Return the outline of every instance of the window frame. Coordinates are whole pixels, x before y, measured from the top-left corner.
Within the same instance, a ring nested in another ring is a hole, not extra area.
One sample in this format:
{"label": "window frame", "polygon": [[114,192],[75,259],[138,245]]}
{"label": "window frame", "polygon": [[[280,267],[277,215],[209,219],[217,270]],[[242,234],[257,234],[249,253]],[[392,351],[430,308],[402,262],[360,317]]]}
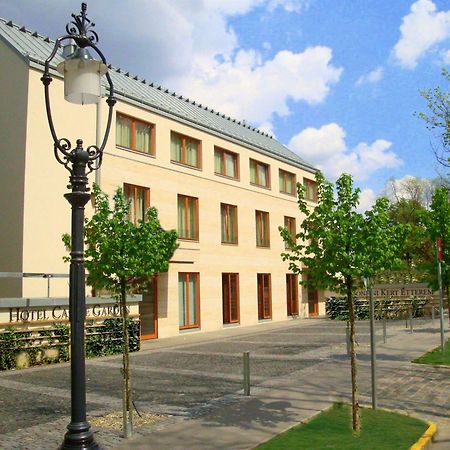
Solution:
{"label": "window frame", "polygon": [[[117,111],[116,114],[116,147],[139,153],[139,154],[148,155],[154,157],[156,152],[155,137],[155,132],[156,124],[125,114],[121,112]],[[130,132],[131,136],[131,147],[125,146],[127,145],[118,144],[117,139],[117,121],[120,116],[126,119],[131,120],[131,130]],[[136,141],[136,124],[139,123],[150,127],[150,142],[149,151],[144,151],[137,149],[135,145]]]}
{"label": "window frame", "polygon": [[299,296],[298,298],[299,291],[299,287],[298,274],[287,273],[286,276],[286,292],[287,312],[287,316],[299,316]]}
{"label": "window frame", "polygon": [[[317,203],[318,201],[318,189],[316,181],[312,180],[308,178],[304,177],[303,180],[303,184],[305,188],[305,199],[312,202]],[[312,186],[313,188],[313,196],[311,197],[307,194],[309,194],[309,190],[308,186]]]}
{"label": "window frame", "polygon": [[[181,161],[175,160],[177,159],[172,159],[172,151],[170,146],[170,159],[171,163],[182,165],[191,168],[195,169],[202,170],[202,144],[201,140],[192,137],[175,131],[171,130],[170,135],[170,145],[172,145],[172,136],[175,135],[181,138],[182,142]],[[192,165],[187,162],[186,153],[186,140],[190,140],[197,143],[197,159],[198,165]]]}
{"label": "window frame", "polygon": [[[270,217],[269,212],[265,211],[255,210],[255,217],[256,239],[256,244],[257,248],[270,248]],[[264,222],[262,219],[263,215],[267,217],[266,225],[265,229],[263,226]],[[260,237],[261,244],[258,243],[258,237]],[[264,235],[266,236],[266,240],[263,239]]]}
{"label": "window frame", "polygon": [[[285,170],[280,168],[279,171],[280,191],[281,193],[293,196],[297,195],[296,194],[296,174]],[[289,192],[286,188],[287,185],[286,180],[288,176],[292,176],[293,177],[292,188],[292,192]],[[281,178],[283,179],[283,186],[281,183],[280,177]]]}
{"label": "window frame", "polygon": [[[186,295],[184,299],[185,313],[185,317],[189,318],[187,319],[188,324],[190,316],[189,317],[190,306],[188,302],[190,297],[189,292],[189,283],[191,276],[195,276],[195,284],[196,288],[195,303],[196,303],[195,307],[197,322],[191,325],[179,325],[179,330],[183,330],[190,329],[200,328],[200,272],[178,272],[178,281],[180,281],[180,276],[185,276],[184,281],[186,287],[185,288]],[[181,310],[178,314],[180,315]],[[178,324],[180,321],[178,319]]]}
{"label": "window frame", "polygon": [[123,189],[125,198],[128,200],[132,194],[133,198],[134,210],[129,212],[129,220],[136,225],[138,225],[137,214],[137,192],[140,190],[144,190],[144,195],[145,209],[143,217],[145,221],[145,212],[150,206],[150,188],[129,183],[123,183]]}
{"label": "window frame", "polygon": [[239,159],[239,154],[235,152],[230,151],[218,146],[214,146],[214,159],[216,154],[216,153],[220,153],[224,170],[226,172],[226,155],[232,155],[234,164],[235,176],[228,175],[227,173],[218,172],[214,166],[214,171],[215,175],[235,180],[240,180]]}
{"label": "window frame", "polygon": [[[272,294],[271,273],[257,273],[257,288],[258,310],[258,320],[265,320],[272,319]],[[267,300],[264,296],[265,288],[268,284],[268,297]],[[265,314],[266,306],[268,306],[269,312],[268,316]]]}
{"label": "window frame", "polygon": [[[222,302],[223,324],[225,325],[227,324],[240,323],[240,296],[239,273],[222,273]],[[233,277],[235,278],[236,292],[236,298],[232,299],[231,278]],[[237,318],[233,319],[232,316],[232,305],[233,299],[236,304],[235,306]],[[223,282],[226,278],[228,285]],[[227,287],[227,292],[224,291]],[[229,296],[226,298],[226,294]]]}
{"label": "window frame", "polygon": [[[189,235],[189,230],[190,230],[189,226],[188,213],[188,203],[189,199],[193,199],[195,206],[195,229],[194,238],[180,236],[180,232],[179,228],[177,229],[178,235],[178,239],[183,240],[194,242],[199,242],[199,202],[197,197],[194,197],[183,194],[177,194],[177,215],[178,213],[178,209],[180,200],[184,198],[185,204],[185,215],[184,222],[186,230],[186,234]],[[179,217],[176,218],[179,220]]]}
{"label": "window frame", "polygon": [[[238,206],[224,203],[220,203],[221,225],[221,243],[228,245],[238,245],[239,240],[238,237]],[[224,241],[222,236],[223,222],[225,219],[226,224],[225,228],[227,231],[228,236],[230,236],[230,225],[229,215],[230,209],[234,209],[235,213],[235,224],[233,232],[236,238],[234,243],[230,239]]]}
{"label": "window frame", "polygon": [[[271,176],[270,165],[254,159],[249,157],[250,183],[251,185],[261,187],[267,189],[271,189]],[[260,166],[264,167],[266,174],[267,185],[261,184],[259,181],[259,175],[258,166]],[[255,181],[251,181],[251,169],[252,163],[255,163]]]}
{"label": "window frame", "polygon": [[[294,242],[295,244],[296,242],[296,218],[294,217],[288,216],[284,216],[284,226],[288,231],[292,238]],[[285,244],[285,249],[290,249],[290,247],[286,241]]]}

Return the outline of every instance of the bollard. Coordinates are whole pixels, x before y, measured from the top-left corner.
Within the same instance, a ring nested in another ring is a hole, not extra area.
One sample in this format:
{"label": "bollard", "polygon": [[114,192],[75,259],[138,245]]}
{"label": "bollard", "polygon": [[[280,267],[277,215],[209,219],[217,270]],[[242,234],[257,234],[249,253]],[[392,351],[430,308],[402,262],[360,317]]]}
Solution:
{"label": "bollard", "polygon": [[412,307],[409,307],[409,314],[410,328],[410,332],[412,335],[413,331],[413,312]]}
{"label": "bollard", "polygon": [[250,351],[243,352],[243,359],[244,379],[244,395],[249,396],[250,396],[250,353]]}
{"label": "bollard", "polygon": [[435,315],[435,309],[433,305],[431,308],[431,314],[432,322],[434,325]]}
{"label": "bollard", "polygon": [[386,319],[384,316],[383,321],[383,343],[385,344],[387,341],[387,326]]}
{"label": "bollard", "polygon": [[350,356],[350,334],[349,323],[347,320],[346,333],[346,346],[347,356]]}

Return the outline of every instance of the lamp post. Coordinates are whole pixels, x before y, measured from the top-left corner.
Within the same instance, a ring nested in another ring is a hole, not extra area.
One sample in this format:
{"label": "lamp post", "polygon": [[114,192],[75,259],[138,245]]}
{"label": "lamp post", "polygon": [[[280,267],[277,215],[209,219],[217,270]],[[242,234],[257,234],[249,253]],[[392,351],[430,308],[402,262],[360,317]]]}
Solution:
{"label": "lamp post", "polygon": [[[63,450],[75,449],[92,450],[101,448],[95,440],[86,417],[85,350],[85,321],[86,315],[84,253],[84,208],[90,198],[87,175],[100,167],[104,150],[110,130],[115,101],[113,84],[108,72],[105,57],[97,47],[98,35],[91,28],[95,25],[86,16],[87,4],[82,2],[80,15],[71,14],[73,19],[66,27],[67,34],[57,39],[53,50],[45,63],[44,73],[41,79],[44,85],[47,117],[54,146],[55,159],[70,172],[68,188],[72,191],[64,195],[70,204],[72,212],[71,232],[69,313],[71,336],[71,420],[68,426],[63,442],[59,448]],[[91,145],[84,149],[82,139],[77,139],[75,149],[67,138],[58,138],[54,126],[51,111],[49,88],[52,79],[50,65],[64,41],[69,42],[72,51],[55,69],[64,76],[64,94],[67,101],[78,104],[87,104],[98,103],[101,98],[101,76],[105,74],[109,87],[109,94],[106,100],[109,110],[105,133],[100,146]],[[88,50],[92,50],[99,56],[101,61],[93,59]]]}

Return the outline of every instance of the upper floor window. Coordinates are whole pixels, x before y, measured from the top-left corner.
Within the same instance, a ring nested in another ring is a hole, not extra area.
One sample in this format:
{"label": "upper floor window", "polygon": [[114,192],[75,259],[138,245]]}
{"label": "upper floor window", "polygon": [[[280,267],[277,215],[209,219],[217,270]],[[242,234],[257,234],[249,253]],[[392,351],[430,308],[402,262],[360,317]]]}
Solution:
{"label": "upper floor window", "polygon": [[251,159],[250,160],[250,183],[263,187],[270,188],[270,166],[261,162]]}
{"label": "upper floor window", "polygon": [[295,195],[296,178],[295,174],[280,169],[279,172],[279,180],[280,192],[292,195]]}
{"label": "upper floor window", "polygon": [[[294,243],[296,242],[296,219],[292,217],[285,216],[284,219],[284,227],[286,228]],[[285,241],[285,248],[288,249],[290,248],[289,244]]]}
{"label": "upper floor window", "polygon": [[317,202],[318,200],[317,187],[317,183],[314,181],[306,178],[305,177],[303,181],[306,190],[305,192],[305,196],[306,200],[311,200],[309,201]]}
{"label": "upper floor window", "polygon": [[214,151],[215,165],[215,173],[221,175],[231,178],[238,179],[239,177],[239,159],[238,154],[225,150],[221,148],[215,147]]}
{"label": "upper floor window", "polygon": [[150,189],[145,187],[137,186],[129,184],[124,184],[124,193],[125,197],[130,203],[129,216],[129,220],[137,225],[140,220],[144,221],[146,211],[150,206]]}
{"label": "upper floor window", "polygon": [[192,167],[201,168],[201,156],[200,141],[171,131],[171,161],[180,163]]}
{"label": "upper floor window", "polygon": [[116,116],[116,145],[152,155],[155,153],[154,148],[155,136],[154,138],[155,125],[128,116],[118,113]]}
{"label": "upper floor window", "polygon": [[238,244],[238,237],[237,214],[237,206],[221,203],[221,242],[228,244]]}
{"label": "upper floor window", "polygon": [[269,217],[269,213],[267,212],[255,210],[256,228],[256,245],[259,247],[270,247],[270,236]]}
{"label": "upper floor window", "polygon": [[199,240],[198,211],[198,199],[194,197],[187,196],[178,194],[178,236],[182,239],[195,240]]}

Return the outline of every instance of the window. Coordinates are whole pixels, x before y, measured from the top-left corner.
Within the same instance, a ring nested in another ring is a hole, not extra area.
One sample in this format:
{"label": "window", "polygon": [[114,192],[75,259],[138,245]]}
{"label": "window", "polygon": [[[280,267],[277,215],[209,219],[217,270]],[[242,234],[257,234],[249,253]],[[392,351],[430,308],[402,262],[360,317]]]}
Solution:
{"label": "window", "polygon": [[199,303],[200,305],[199,296],[199,273],[179,273],[178,281],[179,299],[179,325],[180,329],[197,328],[200,326],[200,322],[199,318],[200,314]]}
{"label": "window", "polygon": [[237,212],[237,206],[225,204],[221,203],[221,242],[228,244],[238,244],[238,235]]}
{"label": "window", "polygon": [[271,274],[257,274],[258,315],[259,320],[267,319],[271,319],[272,315],[271,294]]}
{"label": "window", "polygon": [[150,192],[149,188],[128,184],[124,184],[124,193],[125,197],[130,203],[129,220],[135,224],[138,224],[139,220],[144,220],[146,211],[150,205]]}
{"label": "window", "polygon": [[154,148],[155,136],[154,138],[155,126],[152,124],[118,113],[116,116],[116,145],[152,155],[155,153]]}
{"label": "window", "polygon": [[306,190],[305,195],[306,200],[317,202],[318,198],[317,197],[317,184],[315,181],[305,178],[304,179],[304,185]]}
{"label": "window", "polygon": [[296,178],[295,174],[280,169],[279,172],[279,180],[280,192],[292,195],[295,195],[296,182]]}
{"label": "window", "polygon": [[269,247],[270,245],[269,217],[269,213],[261,211],[255,211],[256,227],[256,245],[259,247]]}
{"label": "window", "polygon": [[[296,219],[292,217],[285,216],[284,219],[284,226],[288,231],[288,232],[295,244],[296,240]],[[286,241],[285,244],[285,248],[289,250],[290,247]]]}
{"label": "window", "polygon": [[269,165],[260,162],[252,159],[250,159],[250,182],[256,185],[268,188],[270,188],[270,169]]}
{"label": "window", "polygon": [[215,174],[222,175],[231,178],[238,179],[239,175],[238,154],[216,147],[215,146],[214,153]]}
{"label": "window", "polygon": [[235,273],[222,273],[222,289],[223,311],[223,324],[232,323],[238,323],[240,319],[239,316],[239,274]]}
{"label": "window", "polygon": [[171,131],[171,161],[176,162],[193,167],[201,168],[201,162],[200,141]]}
{"label": "window", "polygon": [[286,284],[287,306],[287,315],[290,316],[299,315],[298,306],[298,274],[286,274]]}
{"label": "window", "polygon": [[198,213],[198,199],[196,198],[183,195],[178,195],[178,236],[182,239],[195,240],[199,240]]}

